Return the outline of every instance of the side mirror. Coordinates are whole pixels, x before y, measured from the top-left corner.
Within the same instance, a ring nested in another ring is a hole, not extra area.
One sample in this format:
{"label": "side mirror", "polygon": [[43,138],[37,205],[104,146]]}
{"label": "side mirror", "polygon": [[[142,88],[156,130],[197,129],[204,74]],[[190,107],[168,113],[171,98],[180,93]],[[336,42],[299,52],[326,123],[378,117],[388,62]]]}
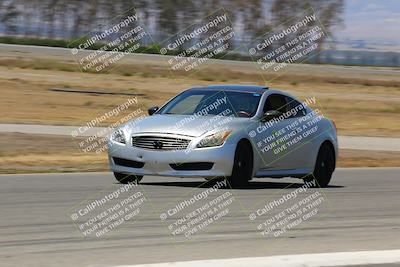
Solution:
{"label": "side mirror", "polygon": [[261,120],[262,121],[269,121],[275,118],[276,118],[280,117],[283,113],[279,111],[275,110],[271,110],[266,112],[265,112]]}
{"label": "side mirror", "polygon": [[150,116],[154,114],[155,112],[159,110],[159,107],[155,106],[156,107],[152,107],[148,109],[148,113]]}

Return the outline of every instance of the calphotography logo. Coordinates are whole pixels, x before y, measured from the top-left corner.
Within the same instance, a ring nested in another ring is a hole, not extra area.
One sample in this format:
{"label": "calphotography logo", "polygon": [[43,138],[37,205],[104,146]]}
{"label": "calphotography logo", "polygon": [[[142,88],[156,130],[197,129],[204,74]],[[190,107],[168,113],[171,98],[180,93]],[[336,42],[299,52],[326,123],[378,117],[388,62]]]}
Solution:
{"label": "calphotography logo", "polygon": [[278,237],[286,233],[291,230],[294,230],[306,221],[310,220],[318,214],[323,208],[323,202],[326,200],[318,190],[307,196],[303,196],[310,188],[316,186],[316,182],[314,179],[313,181],[307,182],[301,187],[279,197],[259,208],[254,212],[250,213],[249,220],[257,224],[256,228],[263,237]]}
{"label": "calphotography logo", "polygon": [[99,238],[106,234],[109,234],[127,222],[135,220],[140,214],[147,199],[142,192],[135,190],[138,184],[129,183],[119,188],[118,189],[93,200],[84,202],[73,208],[74,212],[70,216],[72,220],[84,237],[94,237]]}
{"label": "calphotography logo", "polygon": [[231,44],[235,36],[233,26],[230,21],[228,15],[224,8],[220,8],[202,19],[200,23],[196,23],[189,26],[185,29],[162,43],[160,51],[161,54],[174,54],[168,61],[170,68],[173,72],[183,71],[190,75],[196,71],[210,59],[221,57],[231,49]]}
{"label": "calphotography logo", "polygon": [[258,37],[248,45],[248,52],[250,56],[262,72],[262,75],[267,75],[275,79],[293,63],[301,63],[311,59],[321,53],[324,40],[328,37],[324,30],[324,28],[317,16],[314,9],[311,7],[302,14],[294,17],[275,27],[272,31],[269,31],[263,35]]}
{"label": "calphotography logo", "polygon": [[125,56],[130,55],[140,49],[147,39],[150,39],[144,25],[140,21],[139,15],[137,14],[135,9],[130,9],[115,17],[107,24],[100,26],[84,36],[70,43],[71,53],[74,58],[83,72],[90,72],[94,73],[103,72],[107,72],[117,67],[117,65]]}
{"label": "calphotography logo", "polygon": [[[138,121],[145,116],[138,97],[134,97],[128,99],[121,104],[109,110],[94,117],[89,121],[86,122],[82,125],[71,131],[71,135],[77,142],[78,147],[85,153],[91,153],[100,154],[106,152],[109,148],[109,139],[115,134],[115,130],[120,126],[125,124],[130,127],[135,127],[134,119]],[[111,120],[115,121],[105,127],[101,127]]]}
{"label": "calphotography logo", "polygon": [[190,197],[186,198],[179,202],[174,206],[168,209],[160,214],[160,219],[167,222],[167,227],[173,237],[179,237],[181,236],[188,238],[200,232],[204,231],[210,226],[222,221],[232,210],[235,198],[231,192],[227,191],[219,193],[219,189],[227,187],[227,180],[218,181],[209,188],[194,194]]}

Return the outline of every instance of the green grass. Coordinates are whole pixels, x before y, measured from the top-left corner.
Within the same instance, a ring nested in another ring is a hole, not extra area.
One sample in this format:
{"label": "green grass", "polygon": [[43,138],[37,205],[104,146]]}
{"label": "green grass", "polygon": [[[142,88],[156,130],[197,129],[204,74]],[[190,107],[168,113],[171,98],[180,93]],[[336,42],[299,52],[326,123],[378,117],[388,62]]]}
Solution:
{"label": "green grass", "polygon": [[[0,37],[0,43],[11,44],[25,45],[46,46],[53,47],[72,48],[86,41],[83,38],[74,40],[56,40],[52,39],[30,38],[25,38],[17,37],[8,36],[4,37]],[[235,60],[250,61],[251,59],[249,56],[240,54],[235,52],[229,52],[231,53],[217,55],[212,58],[217,59],[222,59]],[[153,54],[160,54],[161,45],[155,44],[157,45],[145,46],[141,46],[133,52],[136,53]],[[173,50],[175,51],[168,50],[166,55],[177,55],[181,54],[185,50]],[[95,50],[102,48],[104,44],[99,43],[91,45],[88,49]],[[118,50],[123,52],[131,47],[124,47],[124,50]],[[110,48],[111,51],[114,47]]]}

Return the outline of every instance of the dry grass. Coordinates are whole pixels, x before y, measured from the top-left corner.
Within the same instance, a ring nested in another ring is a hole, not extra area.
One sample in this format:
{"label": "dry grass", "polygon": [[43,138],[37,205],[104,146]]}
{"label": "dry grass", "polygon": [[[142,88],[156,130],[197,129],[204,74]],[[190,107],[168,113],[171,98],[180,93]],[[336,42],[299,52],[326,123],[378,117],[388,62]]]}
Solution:
{"label": "dry grass", "polygon": [[[117,73],[107,74],[95,74],[54,70],[43,70],[24,68],[0,67],[0,89],[2,93],[0,112],[5,115],[0,118],[0,123],[28,123],[66,125],[81,125],[121,104],[127,100],[130,96],[81,94],[48,91],[52,88],[76,88],[84,90],[92,90],[127,93],[140,93],[144,96],[138,96],[139,104],[135,108],[141,108],[144,112],[149,106],[160,105],[176,94],[189,87],[218,83],[223,84],[263,84],[258,74],[245,72],[232,71],[228,68],[216,70],[211,68],[199,72],[187,78],[176,79],[179,75],[174,77],[157,67],[145,65],[139,68],[140,72],[132,72],[132,77]],[[400,91],[399,87],[383,86],[369,86],[358,84],[343,84],[339,86],[328,83],[321,78],[315,79],[311,77],[306,81],[290,82],[285,79],[275,80],[268,85],[274,88],[279,88],[290,92],[304,99],[315,95],[319,106],[327,117],[332,118],[336,123],[340,134],[347,135],[390,136],[400,137],[400,125],[396,122],[400,121]],[[127,115],[128,111],[103,123],[105,125],[118,120],[121,116]],[[208,81],[203,77],[217,77],[215,81]],[[383,77],[376,77],[375,81],[379,81]],[[222,80],[230,82],[217,81]]]}
{"label": "dry grass", "polygon": [[39,135],[17,134],[8,133],[6,134],[0,134],[0,173],[13,173],[36,172],[65,172],[88,171],[103,171],[108,170],[107,154],[85,153],[78,148],[78,143],[81,139],[72,139],[71,137],[50,135]]}
{"label": "dry grass", "polygon": [[[273,77],[267,75],[261,76],[257,69],[248,67],[247,63],[227,65],[219,62],[190,75],[180,72],[170,73],[164,61],[157,64],[152,61],[130,61],[108,73],[99,74],[79,72],[75,62],[69,59],[44,59],[27,55],[23,57],[1,57],[0,62],[0,90],[2,94],[0,102],[1,123],[22,123],[64,125],[82,125],[123,103],[134,96],[84,94],[55,92],[48,90],[52,88],[69,88],[119,93],[139,93],[138,104],[99,125],[106,126],[133,111],[139,109],[145,112],[148,107],[161,104],[186,88],[211,84],[257,84],[285,90],[303,99],[315,96],[319,107],[326,116],[335,120],[340,135],[385,136],[400,137],[400,75],[395,75],[397,70],[375,68],[371,70],[372,75],[362,75],[364,69],[348,67],[307,66],[294,69],[279,77],[268,82]],[[108,168],[105,154],[85,154],[77,148],[76,141],[68,137],[13,134],[0,134],[0,172],[5,173],[21,172],[64,171],[102,171]],[[400,153],[344,150],[340,155],[339,166],[398,166]]]}
{"label": "dry grass", "polygon": [[338,167],[400,167],[400,152],[375,151],[361,150],[351,150],[345,149],[340,151],[338,163]]}

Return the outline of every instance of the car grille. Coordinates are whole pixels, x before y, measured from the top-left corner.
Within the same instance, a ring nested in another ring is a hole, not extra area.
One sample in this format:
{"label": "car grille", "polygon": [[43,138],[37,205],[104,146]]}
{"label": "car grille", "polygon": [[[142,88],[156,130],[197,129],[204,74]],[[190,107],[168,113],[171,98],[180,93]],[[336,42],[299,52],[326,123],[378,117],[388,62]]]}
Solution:
{"label": "car grille", "polygon": [[135,147],[156,150],[182,150],[186,149],[189,144],[191,140],[187,139],[171,137],[159,136],[136,136],[132,137],[132,145]]}

